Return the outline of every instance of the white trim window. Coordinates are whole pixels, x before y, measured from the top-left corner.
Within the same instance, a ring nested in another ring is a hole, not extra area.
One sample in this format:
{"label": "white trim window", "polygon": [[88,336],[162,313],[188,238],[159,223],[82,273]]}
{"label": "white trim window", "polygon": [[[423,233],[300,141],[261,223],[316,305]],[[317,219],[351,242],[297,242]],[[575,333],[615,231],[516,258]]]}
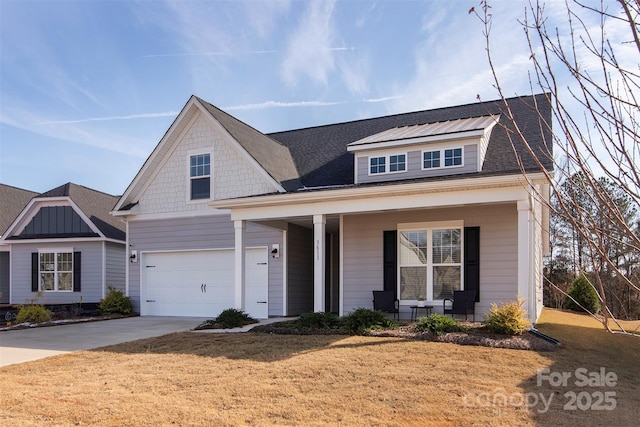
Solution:
{"label": "white trim window", "polygon": [[460,167],[464,165],[463,156],[463,147],[454,147],[445,149],[427,150],[422,152],[422,170],[445,168],[456,167]]}
{"label": "white trim window", "polygon": [[415,301],[419,299],[425,299],[430,301],[453,297],[453,290],[462,290],[462,268],[463,226],[451,225],[423,224],[423,226],[413,228],[399,229],[398,234],[399,241],[398,248],[399,291],[400,299],[406,301]]}
{"label": "white trim window", "polygon": [[[395,154],[383,156],[375,156],[369,157],[369,175],[376,175],[390,173],[406,172],[407,168],[407,156],[405,152],[401,154]],[[388,163],[388,169],[386,168]]]}
{"label": "white trim window", "polygon": [[211,193],[211,157],[210,153],[190,155],[189,171],[190,181],[190,200],[197,200],[210,199]]}
{"label": "white trim window", "polygon": [[38,253],[39,267],[38,271],[39,275],[39,290],[46,292],[73,292],[73,287],[74,283],[73,276],[73,250],[56,250],[58,251],[47,252],[43,251]]}

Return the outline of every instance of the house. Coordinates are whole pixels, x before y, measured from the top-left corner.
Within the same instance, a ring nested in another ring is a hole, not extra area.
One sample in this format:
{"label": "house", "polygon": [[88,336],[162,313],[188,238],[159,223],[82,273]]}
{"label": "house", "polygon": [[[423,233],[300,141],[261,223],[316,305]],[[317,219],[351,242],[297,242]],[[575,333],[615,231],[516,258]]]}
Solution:
{"label": "house", "polygon": [[[6,230],[10,225],[13,220],[23,209],[26,205],[38,193],[3,184],[0,184],[0,238],[1,240]],[[9,254],[9,245],[4,244],[0,241],[0,304],[9,304]]]}
{"label": "house", "polygon": [[[22,304],[35,299],[40,303],[50,306],[82,303],[95,306],[105,295],[109,285],[125,291],[126,242],[125,223],[108,214],[119,198],[72,183],[68,183],[41,194],[29,193],[11,203],[13,212],[5,211],[3,202],[3,221],[6,214],[11,217],[0,239],[0,249],[9,273],[3,268],[2,279],[4,302],[12,304]],[[6,186],[0,186],[0,191],[7,192]]]}
{"label": "house", "polygon": [[[372,290],[394,290],[400,301],[402,315],[408,318],[409,308],[422,298],[442,312],[442,301],[458,289],[476,289],[476,317],[488,311],[492,303],[514,300],[519,296],[525,299],[530,318],[535,322],[542,308],[542,257],[548,245],[548,178],[518,140],[509,141],[510,125],[500,101],[471,104],[273,133],[266,135],[203,100],[192,95],[116,205],[112,214],[126,221],[130,262],[127,272],[127,291],[141,315],[214,316],[229,306],[242,309],[256,318],[294,315],[315,311],[331,311],[343,315],[359,307],[372,307]],[[535,101],[550,124],[551,108],[546,95],[509,99],[509,106],[521,131],[542,159],[544,169],[552,171],[551,140],[532,109]]]}

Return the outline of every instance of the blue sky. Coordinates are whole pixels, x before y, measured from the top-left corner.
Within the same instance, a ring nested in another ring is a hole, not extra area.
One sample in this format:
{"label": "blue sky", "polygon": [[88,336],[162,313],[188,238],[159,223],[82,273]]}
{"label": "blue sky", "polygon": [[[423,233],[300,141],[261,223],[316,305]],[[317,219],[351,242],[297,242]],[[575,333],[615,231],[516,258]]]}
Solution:
{"label": "blue sky", "polygon": [[[32,1],[0,0],[0,179],[2,183],[41,192],[70,181],[112,194],[122,194],[192,93],[199,96],[264,133],[474,102],[478,94],[485,100],[498,98],[487,64],[482,23],[468,10],[479,5],[479,1],[230,1]],[[507,95],[531,93],[527,76],[530,63],[523,32],[516,19],[522,16],[527,4],[517,1],[495,1],[492,49]],[[547,9],[554,18],[554,3]]]}

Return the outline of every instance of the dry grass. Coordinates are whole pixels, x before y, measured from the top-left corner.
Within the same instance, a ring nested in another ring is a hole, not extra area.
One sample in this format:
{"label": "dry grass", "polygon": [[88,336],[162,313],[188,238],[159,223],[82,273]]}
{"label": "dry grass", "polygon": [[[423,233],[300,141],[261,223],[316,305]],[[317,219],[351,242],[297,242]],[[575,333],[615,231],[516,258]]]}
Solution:
{"label": "dry grass", "polygon": [[[610,335],[601,330],[598,323],[585,316],[546,310],[538,328],[563,341],[565,347],[555,352],[541,353],[379,337],[307,336],[181,333],[0,368],[0,420],[17,425],[138,425],[142,426],[187,425],[398,425],[627,425],[633,420],[640,402],[640,371],[636,359],[640,346],[638,338]],[[594,372],[603,367],[618,374],[616,387],[593,388],[567,387],[536,386],[536,369],[547,367],[552,371],[573,371],[580,366]],[[564,392],[616,391],[617,408],[612,411],[566,411]],[[518,396],[556,393],[550,412],[539,414],[542,405],[529,409],[519,404]],[[483,396],[496,396],[499,391],[512,398],[512,405],[484,404]]]}

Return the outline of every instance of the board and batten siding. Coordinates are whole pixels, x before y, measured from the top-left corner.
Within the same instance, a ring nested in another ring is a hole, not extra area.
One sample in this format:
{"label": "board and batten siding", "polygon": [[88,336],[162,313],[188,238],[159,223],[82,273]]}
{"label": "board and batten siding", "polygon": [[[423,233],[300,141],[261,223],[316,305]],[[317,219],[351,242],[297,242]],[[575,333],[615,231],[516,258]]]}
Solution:
{"label": "board and batten siding", "polygon": [[[440,221],[463,220],[465,227],[480,226],[480,302],[476,303],[476,318],[481,318],[482,314],[489,311],[492,302],[499,303],[517,299],[517,210],[516,203],[487,206],[477,206],[392,213],[349,215],[344,215],[343,238],[343,292],[344,314],[348,313],[359,307],[372,307],[372,290],[383,290],[383,231],[388,230],[396,230],[398,223],[414,223]],[[442,303],[435,303],[434,312],[442,312]],[[401,305],[401,312],[408,317],[409,308]]]}
{"label": "board and batten siding", "polygon": [[[141,259],[141,254],[147,252],[162,252],[225,249],[235,249],[235,229],[229,215],[213,215],[184,218],[133,221],[129,222],[129,239],[130,249],[138,251],[138,259]],[[270,256],[268,261],[269,293],[269,316],[283,315],[283,258],[274,258]],[[245,247],[267,247],[270,254],[272,244],[278,244],[283,248],[283,234],[281,230],[255,224],[247,223],[245,238]],[[134,311],[140,311],[141,262],[129,262],[129,295],[134,303]]]}
{"label": "board and batten siding", "polygon": [[108,287],[110,286],[123,292],[125,292],[126,284],[125,272],[127,260],[125,259],[126,253],[126,248],[124,244],[119,244],[110,242],[106,242],[105,254],[106,256],[105,262],[106,270],[105,279],[106,277],[106,292],[108,292]]}
{"label": "board and batten siding", "polygon": [[83,303],[97,303],[102,299],[103,281],[102,242],[65,242],[61,243],[24,243],[12,245],[11,262],[12,292],[11,304],[22,304],[38,297],[36,293],[31,291],[31,254],[40,250],[63,248],[72,248],[74,252],[81,252],[81,292],[42,292],[42,297],[35,302],[45,304],[67,304],[80,302],[81,297]]}
{"label": "board and batten siding", "polygon": [[[422,165],[422,150],[410,150],[406,152],[407,156],[407,170],[404,172],[398,172],[369,175],[369,157],[375,157],[380,155],[374,152],[370,152],[362,153],[357,159],[357,182],[362,183],[381,182],[430,177],[460,174],[473,172],[477,172],[478,166],[478,148],[476,144],[463,145],[463,166],[457,167],[445,167],[428,170],[423,170]],[[402,148],[393,152],[399,154],[403,154]],[[440,162],[444,162],[443,158]]]}

